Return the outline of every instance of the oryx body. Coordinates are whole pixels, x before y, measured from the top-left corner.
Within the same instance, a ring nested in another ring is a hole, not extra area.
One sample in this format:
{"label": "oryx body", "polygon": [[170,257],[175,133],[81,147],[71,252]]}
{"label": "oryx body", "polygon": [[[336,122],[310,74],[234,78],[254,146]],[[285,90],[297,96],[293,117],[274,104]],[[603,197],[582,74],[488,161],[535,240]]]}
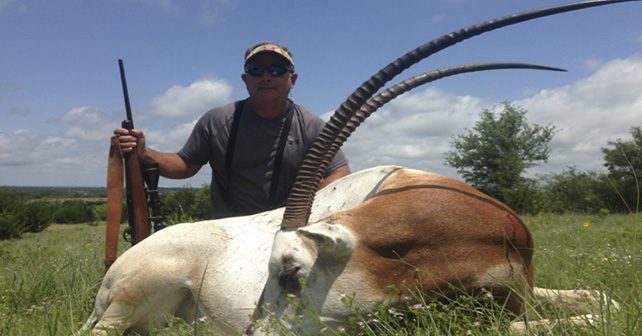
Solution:
{"label": "oryx body", "polygon": [[[353,313],[342,299],[347,295],[366,312],[380,303],[396,304],[402,296],[389,294],[391,284],[402,293],[417,290],[428,296],[489,291],[517,315],[532,293],[532,242],[527,228],[508,207],[462,182],[441,175],[393,166],[380,166],[351,174],[319,191],[308,226],[292,231],[278,231],[283,208],[255,215],[175,225],[156,233],[128,250],[114,263],[105,276],[96,298],[94,310],[81,331],[91,330],[96,335],[132,330],[145,334],[151,326],[162,326],[171,316],[191,321],[206,321],[223,334],[240,334],[253,320],[253,314],[258,304],[268,304],[262,318],[303,314],[288,303],[289,297],[302,295],[299,280],[306,280],[305,296],[311,299],[311,309],[331,326]],[[553,302],[560,297],[559,292],[537,290],[535,294]],[[313,334],[319,331],[319,324],[303,323],[300,327]],[[598,294],[576,291],[576,295],[593,300]]]}

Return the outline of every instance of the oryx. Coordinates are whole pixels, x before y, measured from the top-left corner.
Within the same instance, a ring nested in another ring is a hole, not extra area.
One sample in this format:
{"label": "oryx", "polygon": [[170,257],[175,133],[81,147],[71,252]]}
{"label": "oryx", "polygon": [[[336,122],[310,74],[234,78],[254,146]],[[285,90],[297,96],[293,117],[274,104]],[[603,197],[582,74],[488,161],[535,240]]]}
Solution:
{"label": "oryx", "polygon": [[[533,242],[527,227],[512,210],[502,203],[457,180],[435,174],[392,166],[377,167],[358,172],[333,183],[314,195],[326,164],[355,128],[380,105],[417,85],[439,78],[464,72],[501,68],[521,67],[554,70],[546,67],[518,64],[486,64],[448,68],[414,77],[375,95],[392,78],[423,58],[466,39],[505,26],[545,16],[578,9],[633,0],[601,0],[518,13],[461,29],[424,44],[392,62],[359,87],[337,110],[315,142],[298,176],[285,208],[249,216],[177,225],[164,229],[126,251],[108,270],[97,295],[94,310],[80,332],[88,330],[97,335],[133,329],[144,334],[151,325],[163,325],[171,315],[194,321],[205,318],[218,330],[225,334],[239,333],[272,316],[287,323],[286,317],[302,313],[289,303],[288,296],[309,298],[309,304],[324,321],[338,324],[351,313],[341,301],[342,295],[351,295],[365,312],[382,302],[395,303],[400,298],[388,295],[385,289],[392,285],[401,291],[415,289],[426,295],[489,292],[517,316],[522,312],[525,301],[534,296],[570,301],[583,296],[596,303],[601,295],[584,291],[553,291],[533,288]],[[319,332],[320,326],[304,316],[300,331],[312,334]],[[516,323],[513,330],[522,330],[526,324]],[[578,322],[586,322],[589,316],[585,316]]]}

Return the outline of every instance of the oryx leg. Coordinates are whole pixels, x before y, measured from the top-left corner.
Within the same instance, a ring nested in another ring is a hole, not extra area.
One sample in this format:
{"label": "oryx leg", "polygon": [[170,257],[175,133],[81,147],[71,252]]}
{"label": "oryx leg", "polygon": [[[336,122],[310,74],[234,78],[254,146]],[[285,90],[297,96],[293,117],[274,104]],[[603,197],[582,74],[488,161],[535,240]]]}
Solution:
{"label": "oryx leg", "polygon": [[[186,315],[185,311],[195,311],[189,307],[194,307],[193,300],[188,289],[177,287],[150,292],[154,294],[147,295],[141,291],[130,292],[113,288],[110,292],[97,300],[109,299],[96,306],[106,307],[102,313],[95,311],[87,324],[94,323],[91,335],[108,335],[121,334],[126,331],[134,331],[142,335],[148,334],[150,326],[165,326],[171,316]],[[189,321],[189,316],[180,316]]]}
{"label": "oryx leg", "polygon": [[602,307],[609,307],[613,310],[619,310],[619,303],[616,301],[611,299],[606,295],[599,291],[594,291],[578,289],[570,290],[560,290],[535,287],[533,290],[534,299],[540,302],[548,302],[553,305],[566,307],[577,313],[587,313],[594,312]]}
{"label": "oryx leg", "polygon": [[572,327],[586,327],[594,325],[602,320],[600,315],[592,314],[597,311],[618,311],[620,306],[617,301],[611,299],[602,292],[578,289],[570,290],[562,290],[534,287],[532,295],[536,303],[547,303],[555,307],[568,309],[577,315],[566,318],[554,320],[550,319],[543,319],[531,321],[516,321],[511,324],[511,331],[520,334],[525,334],[532,330],[549,330],[561,324]]}

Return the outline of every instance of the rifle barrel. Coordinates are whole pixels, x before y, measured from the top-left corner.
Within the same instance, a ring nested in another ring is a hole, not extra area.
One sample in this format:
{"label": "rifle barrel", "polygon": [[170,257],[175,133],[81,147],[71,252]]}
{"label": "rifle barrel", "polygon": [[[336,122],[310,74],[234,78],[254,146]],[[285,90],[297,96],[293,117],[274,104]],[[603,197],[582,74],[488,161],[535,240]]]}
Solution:
{"label": "rifle barrel", "polygon": [[127,85],[125,73],[123,59],[118,60],[121,81],[124,99],[127,119],[127,123],[123,122],[123,127],[129,130],[134,129],[133,118],[130,103]]}

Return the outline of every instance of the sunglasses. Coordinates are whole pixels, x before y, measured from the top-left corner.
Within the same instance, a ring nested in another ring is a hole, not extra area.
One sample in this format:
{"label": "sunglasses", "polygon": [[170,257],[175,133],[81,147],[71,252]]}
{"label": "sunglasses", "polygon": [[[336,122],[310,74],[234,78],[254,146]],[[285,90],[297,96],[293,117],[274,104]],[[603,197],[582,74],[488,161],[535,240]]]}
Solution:
{"label": "sunglasses", "polygon": [[293,73],[294,71],[293,66],[284,64],[271,65],[266,67],[255,63],[247,63],[244,69],[245,73],[255,77],[259,77],[263,75],[266,70],[273,77],[277,77],[282,75],[288,72]]}

